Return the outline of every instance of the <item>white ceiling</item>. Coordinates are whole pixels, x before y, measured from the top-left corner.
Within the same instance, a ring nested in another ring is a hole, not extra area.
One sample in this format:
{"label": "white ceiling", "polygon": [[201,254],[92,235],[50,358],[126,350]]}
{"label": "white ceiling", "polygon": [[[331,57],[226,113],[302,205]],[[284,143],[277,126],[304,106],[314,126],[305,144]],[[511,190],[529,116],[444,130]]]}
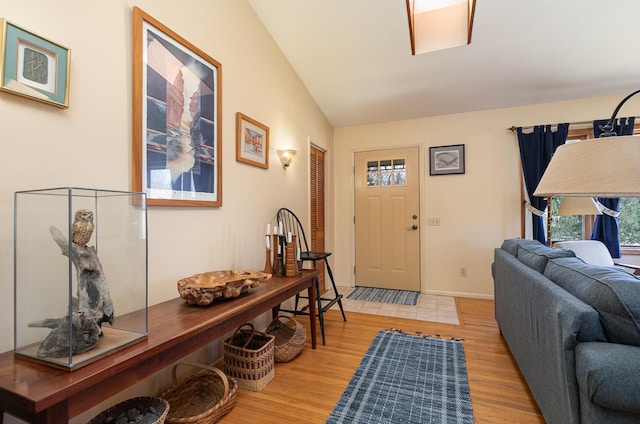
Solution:
{"label": "white ceiling", "polygon": [[470,45],[416,56],[411,56],[405,0],[249,0],[250,4],[332,125],[340,127],[608,95],[625,95],[640,88],[640,0],[477,0],[472,41]]}

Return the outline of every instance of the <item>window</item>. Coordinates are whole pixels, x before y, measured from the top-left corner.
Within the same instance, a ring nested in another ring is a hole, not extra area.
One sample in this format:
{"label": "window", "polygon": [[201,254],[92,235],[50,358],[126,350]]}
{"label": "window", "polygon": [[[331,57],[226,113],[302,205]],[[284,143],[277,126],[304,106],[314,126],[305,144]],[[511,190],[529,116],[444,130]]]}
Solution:
{"label": "window", "polygon": [[406,163],[405,159],[394,159],[392,160],[370,161],[367,162],[367,186],[379,186],[402,185],[406,185]]}
{"label": "window", "polygon": [[585,239],[589,239],[591,234],[596,215],[585,215],[559,216],[558,212],[564,197],[553,197],[551,204],[551,236],[552,242]]}
{"label": "window", "polygon": [[621,212],[618,218],[618,224],[619,238],[621,246],[640,247],[640,198],[634,198],[621,198],[620,201],[619,208]]}

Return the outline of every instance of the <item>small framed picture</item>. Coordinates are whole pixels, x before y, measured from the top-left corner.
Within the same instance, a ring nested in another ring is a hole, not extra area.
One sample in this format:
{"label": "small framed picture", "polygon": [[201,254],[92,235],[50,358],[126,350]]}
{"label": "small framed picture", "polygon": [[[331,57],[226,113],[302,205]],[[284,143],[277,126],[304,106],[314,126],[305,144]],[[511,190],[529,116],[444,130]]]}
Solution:
{"label": "small framed picture", "polygon": [[430,147],[430,175],[465,174],[465,144],[460,144],[458,145],[441,146],[435,147]]}
{"label": "small framed picture", "polygon": [[23,97],[62,108],[68,108],[70,51],[69,49],[39,36],[4,19],[0,19],[2,30],[0,37],[0,50],[2,54],[0,66],[0,90]]}
{"label": "small framed picture", "polygon": [[237,111],[236,121],[237,127],[236,142],[236,160],[245,163],[266,169],[268,169],[269,149],[269,128],[255,120]]}

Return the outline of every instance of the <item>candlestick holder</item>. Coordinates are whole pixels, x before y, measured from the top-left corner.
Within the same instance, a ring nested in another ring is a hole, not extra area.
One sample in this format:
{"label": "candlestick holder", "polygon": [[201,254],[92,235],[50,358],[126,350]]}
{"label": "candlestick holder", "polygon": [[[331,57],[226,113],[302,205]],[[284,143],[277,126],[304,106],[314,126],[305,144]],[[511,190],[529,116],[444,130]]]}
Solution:
{"label": "candlestick holder", "polygon": [[273,271],[271,259],[271,249],[266,247],[265,264],[264,272],[272,275]]}
{"label": "candlestick holder", "polygon": [[273,252],[273,266],[275,271],[275,266],[277,258],[278,253],[280,253],[280,251],[278,241],[278,235],[273,233],[272,238],[272,247],[271,245]]}
{"label": "candlestick holder", "polygon": [[297,241],[297,235],[293,234],[292,237],[292,243],[294,252],[293,256],[296,267],[296,273],[300,274],[302,271],[302,263],[299,259],[300,255],[299,248]]}
{"label": "candlestick holder", "polygon": [[294,252],[294,248],[293,243],[288,243],[285,248],[285,275],[288,277],[294,277],[297,273],[297,263],[295,259]]}
{"label": "candlestick holder", "polygon": [[273,234],[273,270],[276,276],[281,277],[285,276],[285,271],[283,259],[282,243],[283,235]]}
{"label": "candlestick holder", "polygon": [[285,276],[285,268],[283,260],[283,256],[280,254],[281,255],[276,255],[276,258],[273,267],[274,267],[274,271],[276,276],[281,277]]}

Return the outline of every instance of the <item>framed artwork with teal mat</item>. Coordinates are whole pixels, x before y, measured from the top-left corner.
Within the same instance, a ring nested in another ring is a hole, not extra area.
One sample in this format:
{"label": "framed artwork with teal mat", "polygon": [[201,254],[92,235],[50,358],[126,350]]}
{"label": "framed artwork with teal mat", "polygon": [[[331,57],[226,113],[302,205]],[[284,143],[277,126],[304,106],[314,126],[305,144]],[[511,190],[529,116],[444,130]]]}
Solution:
{"label": "framed artwork with teal mat", "polygon": [[62,46],[14,24],[5,19],[1,19],[2,32],[0,36],[0,51],[1,55],[0,72],[0,90],[61,108],[69,108],[69,80],[70,50]]}

